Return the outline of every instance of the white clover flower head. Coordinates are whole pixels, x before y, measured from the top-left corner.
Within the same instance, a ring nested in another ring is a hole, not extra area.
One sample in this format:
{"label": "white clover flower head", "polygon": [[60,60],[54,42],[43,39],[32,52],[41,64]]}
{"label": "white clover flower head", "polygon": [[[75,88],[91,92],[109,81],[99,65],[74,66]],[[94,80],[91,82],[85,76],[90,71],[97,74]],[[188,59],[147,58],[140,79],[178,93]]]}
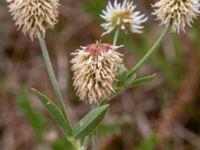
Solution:
{"label": "white clover flower head", "polygon": [[199,0],[160,0],[160,1],[154,4],[153,6],[155,9],[153,13],[153,14],[157,16],[157,20],[161,20],[161,24],[171,24],[173,33],[174,32],[179,33],[181,30],[185,32],[185,29],[186,25],[193,26],[191,25],[195,17],[196,19],[200,12],[199,10],[200,6],[200,4]]}
{"label": "white clover flower head", "polygon": [[100,15],[105,21],[106,22],[100,25],[106,30],[103,34],[104,35],[108,34],[114,30],[115,28],[119,27],[123,30],[127,31],[131,31],[133,33],[142,33],[143,26],[140,25],[146,21],[147,21],[147,17],[139,12],[140,11],[135,11],[136,6],[135,4],[134,6],[132,1],[130,2],[126,0],[122,3],[118,3],[117,0],[115,0],[113,6],[109,0],[106,10],[103,10],[101,15]]}
{"label": "white clover flower head", "polygon": [[116,82],[116,77],[121,66],[123,62],[122,55],[115,50],[120,47],[114,46],[106,43],[102,44],[97,42],[96,44],[90,44],[85,47],[82,47],[71,54],[75,57],[71,60],[72,65],[73,77],[73,84],[77,93],[81,100],[91,104],[94,103],[98,104],[99,103],[103,100],[107,98],[113,93],[115,93],[114,87]]}
{"label": "white clover flower head", "polygon": [[35,38],[37,38],[37,34],[40,33],[41,37],[45,37],[46,31],[47,29],[51,28],[55,27],[54,26],[57,22],[58,21],[57,18],[59,14],[58,10],[59,4],[58,0],[7,0],[7,1],[9,4],[9,9],[17,27],[22,29],[22,31],[25,35],[28,34],[32,40]]}

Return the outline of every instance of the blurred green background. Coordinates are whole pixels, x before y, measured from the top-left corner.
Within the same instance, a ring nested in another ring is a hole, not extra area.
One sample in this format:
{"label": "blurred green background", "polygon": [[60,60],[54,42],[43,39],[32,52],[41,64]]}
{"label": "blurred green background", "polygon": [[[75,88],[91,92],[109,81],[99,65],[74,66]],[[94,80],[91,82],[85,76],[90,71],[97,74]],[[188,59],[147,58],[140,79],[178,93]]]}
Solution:
{"label": "blurred green background", "polygon": [[[187,28],[186,33],[177,34],[169,33],[159,48],[140,71],[139,76],[156,73],[157,75],[154,81],[138,87],[124,91],[115,97],[111,102],[111,106],[103,124],[100,127],[99,150],[152,150],[156,149],[161,150],[165,149],[170,150],[196,150],[200,149],[200,92],[200,74],[199,70],[200,56],[200,23],[198,18],[194,23],[192,28]],[[0,150],[70,150],[70,144],[65,140],[57,126],[38,100],[33,95],[30,90],[31,87],[37,88],[53,99],[54,99],[53,91],[48,77],[39,46],[38,41],[31,42],[29,38],[24,36],[15,26],[5,1],[0,0]],[[99,15],[106,5],[107,0],[60,0],[60,15],[59,22],[54,30],[49,30],[46,36],[46,40],[56,73],[60,87],[64,96],[70,118],[75,123],[90,110],[90,106],[79,101],[72,87],[72,73],[70,69],[71,52],[86,44],[95,42],[101,38],[102,28],[99,26],[102,21]],[[120,33],[118,45],[125,45],[120,51],[125,57],[125,63],[129,69],[140,59],[155,41],[163,29],[152,15],[152,10],[151,5],[155,2],[151,0],[134,0],[138,10],[147,15],[149,19],[144,25],[144,34],[128,34]],[[113,35],[108,35],[101,40],[104,42],[111,42]]]}

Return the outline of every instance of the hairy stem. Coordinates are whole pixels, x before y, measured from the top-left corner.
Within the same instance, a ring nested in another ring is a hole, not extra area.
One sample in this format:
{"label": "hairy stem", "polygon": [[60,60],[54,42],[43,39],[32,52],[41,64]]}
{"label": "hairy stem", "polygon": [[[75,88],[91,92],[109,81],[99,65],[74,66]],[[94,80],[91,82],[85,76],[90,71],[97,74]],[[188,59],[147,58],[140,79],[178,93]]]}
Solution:
{"label": "hairy stem", "polygon": [[162,33],[154,44],[147,52],[139,62],[131,69],[129,74],[130,76],[136,72],[138,71],[138,70],[145,62],[151,55],[158,47],[161,43],[165,36],[168,32],[170,28],[170,25],[168,25]]}
{"label": "hairy stem", "polygon": [[79,141],[76,140],[72,138],[68,138],[69,141],[72,145],[74,149],[75,150],[83,150],[83,149],[80,144]]}
{"label": "hairy stem", "polygon": [[[98,126],[96,130],[95,129],[91,136],[92,140],[92,150],[98,150]],[[92,107],[93,110],[99,106],[94,104]]]}
{"label": "hairy stem", "polygon": [[69,120],[65,109],[65,105],[64,100],[61,93],[56,79],[53,69],[52,64],[50,60],[46,44],[44,40],[38,32],[38,38],[42,52],[43,56],[46,66],[49,76],[52,85],[55,93],[55,95],[59,105],[64,116],[68,122],[68,123],[71,127]]}
{"label": "hairy stem", "polygon": [[118,38],[120,30],[120,28],[117,28],[117,31],[116,29],[114,37],[113,42],[114,47],[117,43]]}
{"label": "hairy stem", "polygon": [[82,144],[83,147],[87,148],[89,141],[91,137],[92,136],[88,136],[84,138]]}
{"label": "hairy stem", "polygon": [[97,128],[92,135],[92,150],[98,150],[98,128]]}

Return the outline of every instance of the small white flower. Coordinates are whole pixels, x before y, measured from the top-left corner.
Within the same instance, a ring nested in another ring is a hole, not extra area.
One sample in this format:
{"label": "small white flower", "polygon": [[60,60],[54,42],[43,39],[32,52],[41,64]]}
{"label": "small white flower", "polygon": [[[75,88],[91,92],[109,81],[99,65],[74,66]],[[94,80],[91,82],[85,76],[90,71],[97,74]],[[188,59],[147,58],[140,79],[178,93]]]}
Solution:
{"label": "small white flower", "polygon": [[179,33],[181,30],[185,31],[186,24],[187,25],[192,26],[191,23],[192,23],[194,18],[195,18],[199,15],[200,11],[199,12],[200,4],[199,0],[160,0],[160,1],[154,4],[153,6],[155,9],[153,14],[157,16],[157,20],[160,20],[162,24],[171,24],[172,28],[172,31],[175,32]]}
{"label": "small white flower", "polygon": [[115,0],[113,6],[109,0],[106,10],[103,10],[101,15],[100,15],[106,22],[101,25],[106,31],[102,34],[104,35],[109,33],[113,31],[116,27],[120,27],[123,30],[130,31],[134,33],[142,33],[141,29],[143,29],[143,26],[140,25],[145,22],[147,19],[147,17],[139,12],[140,11],[135,11],[136,5],[133,5],[133,2],[129,2],[126,0],[122,3],[118,3],[117,0]]}

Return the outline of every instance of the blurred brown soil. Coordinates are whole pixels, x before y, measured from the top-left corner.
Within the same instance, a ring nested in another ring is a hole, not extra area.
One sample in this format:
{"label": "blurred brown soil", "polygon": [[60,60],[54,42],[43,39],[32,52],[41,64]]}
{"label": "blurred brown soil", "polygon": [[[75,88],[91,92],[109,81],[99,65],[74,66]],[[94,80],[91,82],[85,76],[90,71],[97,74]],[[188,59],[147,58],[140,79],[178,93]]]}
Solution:
{"label": "blurred brown soil", "polygon": [[[177,86],[177,92],[173,95],[164,75],[159,67],[155,63],[149,62],[142,68],[140,74],[148,74],[156,72],[157,76],[155,80],[145,85],[124,91],[115,97],[111,102],[111,108],[105,120],[108,123],[118,121],[122,124],[120,131],[111,135],[106,135],[100,138],[99,145],[100,150],[129,150],[138,146],[142,140],[148,138],[156,131],[159,143],[158,150],[163,150],[170,140],[177,144],[180,150],[185,149],[191,150],[200,148],[193,141],[198,141],[199,135],[198,126],[196,132],[191,128],[187,128],[185,124],[186,120],[192,120],[185,110],[188,105],[200,99],[199,90],[199,80],[200,76],[199,71],[199,59],[197,53],[199,49],[195,47],[188,36],[182,36],[183,49],[182,50],[187,59],[187,69],[186,73],[181,81]],[[0,82],[0,150],[38,150],[38,145],[35,134],[30,124],[24,117],[20,110],[16,106],[16,98],[20,90],[23,86],[28,87],[34,87],[41,90],[50,97],[54,98],[52,90],[40,52],[37,41],[32,43],[29,39],[16,30],[14,23],[7,10],[6,6],[0,6],[0,77],[3,76]],[[71,81],[72,75],[70,69],[70,61],[71,57],[70,53],[81,45],[85,45],[91,42],[96,42],[96,39],[100,39],[102,30],[95,19],[83,9],[83,4],[90,0],[79,1],[81,0],[62,0],[60,20],[54,31],[49,31],[46,38],[47,43],[52,61],[57,74],[58,80],[67,105],[70,118],[75,124],[85,113],[89,111],[90,106],[79,102],[71,85]],[[126,47],[121,50],[124,55],[126,64],[130,68],[140,57]],[[152,44],[161,30],[157,28],[157,22],[154,27],[148,26],[148,34],[148,39]],[[163,50],[159,49],[164,54],[171,60],[170,56],[174,53],[170,46],[170,42],[166,40],[162,45]],[[146,1],[136,1],[144,12],[150,12],[150,5],[153,1],[150,0]],[[39,102],[31,95],[33,105],[36,110],[43,112],[45,116],[49,116]],[[177,133],[178,132],[188,135],[189,138],[181,138]],[[143,40],[138,36],[133,34],[132,39],[138,41]],[[167,106],[161,103],[166,96]],[[192,125],[200,126],[195,120]],[[110,40],[110,37],[105,37],[105,41]],[[55,125],[55,133],[59,132]],[[153,18],[149,19],[153,22]]]}
{"label": "blurred brown soil", "polygon": [[187,55],[187,61],[188,61],[187,65],[187,70],[185,75],[179,85],[179,89],[175,98],[170,105],[162,110],[160,115],[160,119],[158,122],[158,127],[157,131],[159,139],[158,147],[160,147],[157,149],[165,149],[166,145],[171,137],[172,138],[175,127],[177,123],[181,121],[181,118],[185,117],[184,116],[184,111],[187,106],[194,101],[199,94],[198,92],[199,90],[200,69],[198,65],[199,63],[197,52],[197,49],[193,46],[191,41],[188,37],[184,37],[183,41],[185,42]]}

